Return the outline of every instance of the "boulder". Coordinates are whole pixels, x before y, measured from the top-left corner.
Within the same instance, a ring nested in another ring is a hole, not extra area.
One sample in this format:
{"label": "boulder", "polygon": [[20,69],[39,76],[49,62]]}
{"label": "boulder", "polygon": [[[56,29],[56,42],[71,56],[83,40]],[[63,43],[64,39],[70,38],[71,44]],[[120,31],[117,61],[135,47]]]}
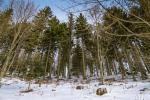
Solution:
{"label": "boulder", "polygon": [[98,88],[96,91],[96,95],[100,95],[99,96],[103,95],[107,93],[107,89],[105,88]]}
{"label": "boulder", "polygon": [[77,86],[76,89],[79,90],[84,89],[84,86]]}

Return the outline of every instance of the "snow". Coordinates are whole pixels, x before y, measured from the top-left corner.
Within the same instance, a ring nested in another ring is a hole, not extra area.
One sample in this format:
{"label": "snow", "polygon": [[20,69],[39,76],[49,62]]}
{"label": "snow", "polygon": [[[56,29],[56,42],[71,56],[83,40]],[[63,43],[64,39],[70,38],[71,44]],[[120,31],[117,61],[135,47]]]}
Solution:
{"label": "snow", "polygon": [[[62,82],[55,84],[54,83],[48,84],[43,84],[40,88],[38,84],[32,84],[31,87],[33,90],[33,92],[25,93],[20,93],[21,90],[25,90],[28,86],[28,83],[15,78],[9,79],[11,78],[4,78],[2,82],[3,84],[1,88],[0,89],[0,100],[150,100],[150,83],[148,82],[114,82],[110,85],[98,85],[99,82],[94,81],[88,84],[84,84],[67,82]],[[108,93],[103,95],[104,96],[97,96],[96,94],[96,90],[101,87],[102,88],[107,88]],[[78,90],[77,91],[76,86],[79,86],[80,85],[84,86],[84,89],[80,90]]]}

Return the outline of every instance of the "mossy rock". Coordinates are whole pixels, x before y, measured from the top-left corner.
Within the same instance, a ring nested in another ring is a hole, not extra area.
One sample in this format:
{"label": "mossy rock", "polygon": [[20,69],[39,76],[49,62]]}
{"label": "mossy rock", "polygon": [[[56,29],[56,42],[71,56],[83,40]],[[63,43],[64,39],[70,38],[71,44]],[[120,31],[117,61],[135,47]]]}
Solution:
{"label": "mossy rock", "polygon": [[96,91],[96,95],[100,95],[99,96],[103,95],[107,93],[107,89],[105,88],[98,88]]}

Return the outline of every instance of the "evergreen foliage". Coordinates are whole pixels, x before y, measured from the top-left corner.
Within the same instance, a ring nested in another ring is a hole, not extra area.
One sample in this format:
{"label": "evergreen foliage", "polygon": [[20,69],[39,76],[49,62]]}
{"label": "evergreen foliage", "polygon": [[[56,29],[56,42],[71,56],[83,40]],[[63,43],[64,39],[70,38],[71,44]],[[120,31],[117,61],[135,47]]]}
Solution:
{"label": "evergreen foliage", "polygon": [[81,12],[76,19],[71,12],[68,17],[68,22],[61,22],[52,12],[50,7],[46,7],[38,11],[34,18],[33,16],[31,20],[26,20],[18,22],[15,22],[13,18],[15,9],[11,8],[5,10],[0,12],[0,64],[1,76],[8,74],[28,79],[47,79],[58,78],[56,79],[66,78],[66,79],[75,77],[85,79],[92,77],[100,79],[103,81],[103,76],[116,75],[121,74],[123,80],[125,79],[129,72],[131,74],[134,80],[136,80],[136,75],[140,74],[142,79],[147,79],[147,73],[150,73],[150,44],[150,38],[149,34],[141,34],[150,32],[150,27],[149,23],[150,19],[150,11],[149,4],[148,0],[128,0],[122,3],[124,7],[126,3],[130,5],[127,12],[123,7],[117,6],[105,7],[107,8],[105,12],[103,12],[102,18],[98,18],[97,20],[101,20],[101,21],[89,24],[87,19]]}

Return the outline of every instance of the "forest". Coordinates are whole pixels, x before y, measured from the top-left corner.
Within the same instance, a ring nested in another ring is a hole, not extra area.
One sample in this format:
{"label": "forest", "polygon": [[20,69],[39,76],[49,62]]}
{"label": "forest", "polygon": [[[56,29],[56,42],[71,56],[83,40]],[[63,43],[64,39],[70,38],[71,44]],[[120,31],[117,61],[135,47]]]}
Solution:
{"label": "forest", "polygon": [[[60,16],[56,15],[59,12],[49,5],[39,8],[35,2],[39,2],[41,0],[0,0],[0,100],[24,100],[28,99],[28,96],[37,100],[48,100],[48,98],[54,100],[100,100],[96,95],[102,95],[103,100],[149,100],[150,86],[149,81],[150,83],[150,0],[63,0],[49,1],[51,4],[52,2],[61,3],[66,2],[63,7],[54,5],[66,14]],[[64,22],[59,17],[65,17],[67,18]],[[23,93],[33,92],[31,93],[24,95]],[[43,3],[47,1],[49,0],[44,0]],[[21,89],[21,92],[17,91]]]}
{"label": "forest", "polygon": [[[72,7],[66,7],[65,11],[67,12],[68,18],[66,22],[60,21],[53,13],[50,6],[47,6],[41,9],[37,9],[37,8],[33,1],[29,0],[8,0],[10,4],[6,7],[2,7],[4,0],[0,0],[0,69],[0,81],[7,76],[16,77],[30,81],[33,80],[40,80],[38,81],[47,80],[51,80],[55,79],[60,80],[68,80],[73,79],[90,80],[95,79],[101,81],[103,84],[106,76],[114,76],[121,75],[121,79],[123,80],[127,78],[127,76],[131,76],[134,81],[138,80],[136,76],[140,76],[140,80],[147,80],[150,72],[150,0],[69,0],[73,3]],[[70,10],[78,6],[82,6],[84,9],[73,11]]]}

